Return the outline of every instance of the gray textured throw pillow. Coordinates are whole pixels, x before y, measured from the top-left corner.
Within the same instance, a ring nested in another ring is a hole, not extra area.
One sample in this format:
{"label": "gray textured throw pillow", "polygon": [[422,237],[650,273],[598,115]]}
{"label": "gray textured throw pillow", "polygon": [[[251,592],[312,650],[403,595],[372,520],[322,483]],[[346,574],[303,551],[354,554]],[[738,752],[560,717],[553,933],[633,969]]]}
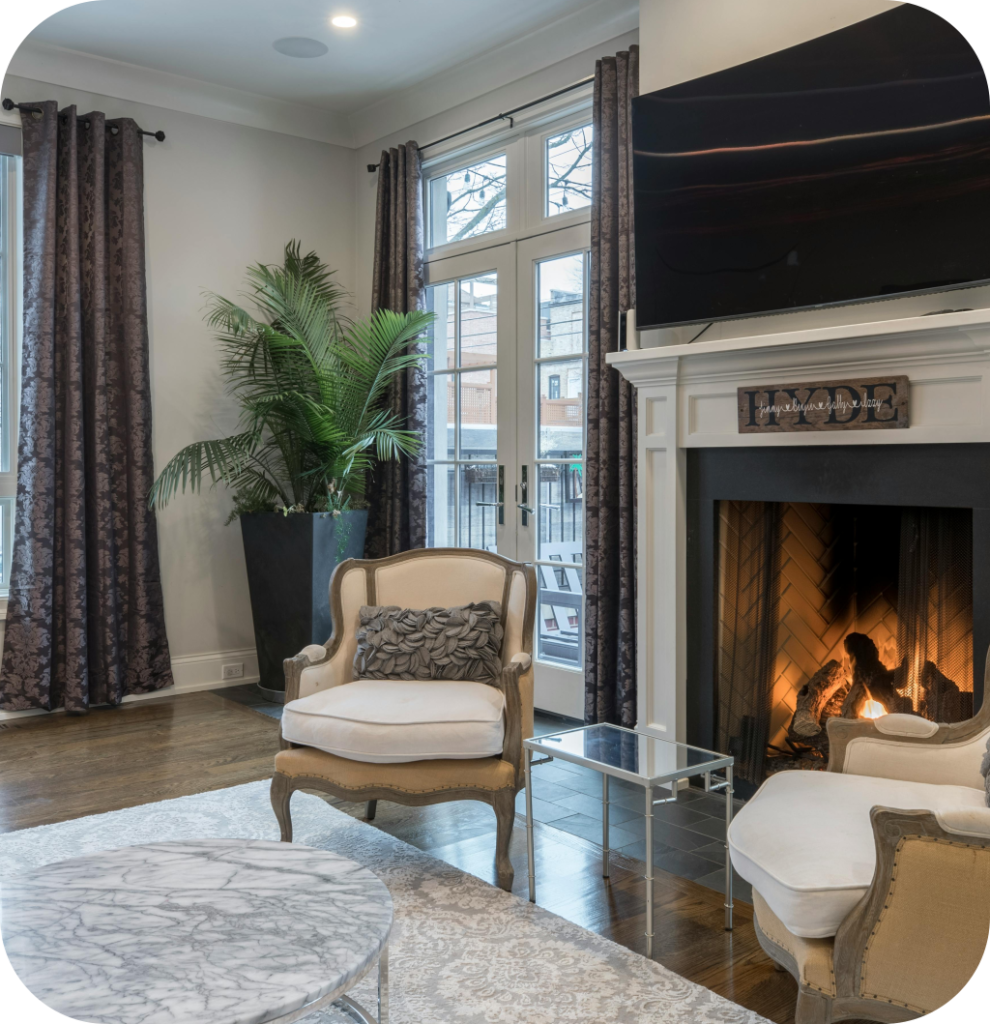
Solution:
{"label": "gray textured throw pillow", "polygon": [[990,807],[990,738],[988,738],[987,751],[984,756],[981,768],[981,772],[985,779],[986,798],[987,806]]}
{"label": "gray textured throw pillow", "polygon": [[354,677],[368,679],[444,679],[493,683],[501,671],[500,656],[503,636],[500,601],[485,601],[455,608],[403,609],[395,606],[381,607],[363,606],[360,611],[361,626],[357,634],[358,645],[354,661]]}

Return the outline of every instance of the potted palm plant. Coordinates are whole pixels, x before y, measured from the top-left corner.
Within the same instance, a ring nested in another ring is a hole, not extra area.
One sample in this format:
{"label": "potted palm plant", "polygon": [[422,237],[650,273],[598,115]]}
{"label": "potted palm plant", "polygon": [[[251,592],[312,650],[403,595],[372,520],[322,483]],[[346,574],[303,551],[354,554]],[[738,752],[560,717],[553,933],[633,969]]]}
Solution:
{"label": "potted palm plant", "polygon": [[225,298],[210,293],[206,319],[224,350],[222,370],[227,390],[241,406],[239,431],[230,437],[193,443],[176,454],[157,477],[148,500],[153,508],[161,508],[182,489],[199,491],[205,477],[232,490],[235,505],[228,521],[240,519],[263,690],[278,700],[284,692],[282,661],[310,643],[323,643],[333,630],[327,596],[330,575],[340,560],[363,555],[367,514],[363,493],[366,475],[376,462],[417,453],[421,441],[384,405],[389,382],[424,358],[409,347],[431,323],[434,314],[379,311],[370,318],[350,323],[340,312],[345,294],[314,252],[302,256],[299,242],[287,244],[282,265],[254,265],[246,271],[255,315]]}

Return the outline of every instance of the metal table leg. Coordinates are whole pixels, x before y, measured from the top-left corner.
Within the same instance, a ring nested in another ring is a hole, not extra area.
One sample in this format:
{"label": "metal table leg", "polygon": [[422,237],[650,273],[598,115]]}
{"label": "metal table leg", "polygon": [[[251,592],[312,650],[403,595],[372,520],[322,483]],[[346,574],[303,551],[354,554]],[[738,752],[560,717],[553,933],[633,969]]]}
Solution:
{"label": "metal table leg", "polygon": [[386,944],[380,956],[378,974],[378,1024],[388,1024],[389,1009],[388,1004],[388,945]]}
{"label": "metal table leg", "polygon": [[647,786],[645,790],[645,810],[646,820],[645,824],[646,892],[646,956],[652,959],[654,934],[653,919],[653,883],[654,879],[653,852],[653,787]]}
{"label": "metal table leg", "polygon": [[529,896],[529,901],[535,903],[535,863],[533,825],[532,796],[531,754],[527,748],[524,753],[526,820]]}
{"label": "metal table leg", "polygon": [[725,929],[731,931],[733,926],[732,866],[728,838],[728,831],[733,817],[733,766],[728,766],[725,771],[726,777],[726,810],[725,814],[726,830],[725,855]]}
{"label": "metal table leg", "polygon": [[602,839],[603,856],[602,861],[602,876],[606,879],[610,877],[609,818],[609,775],[602,773],[602,808],[603,812]]}

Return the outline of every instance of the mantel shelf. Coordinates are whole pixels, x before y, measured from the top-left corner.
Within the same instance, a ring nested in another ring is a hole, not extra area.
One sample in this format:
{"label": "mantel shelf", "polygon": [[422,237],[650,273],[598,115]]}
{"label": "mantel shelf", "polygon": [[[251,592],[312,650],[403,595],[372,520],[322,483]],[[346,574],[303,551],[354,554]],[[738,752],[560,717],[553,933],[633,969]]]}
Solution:
{"label": "mantel shelf", "polygon": [[970,351],[975,347],[970,339],[974,332],[987,334],[980,342],[990,348],[990,309],[975,309],[855,324],[843,324],[692,343],[673,344],[611,353],[607,354],[607,362],[636,384],[655,373],[664,374],[663,364],[668,364],[667,372],[684,359],[696,364],[721,362],[711,357],[721,357],[737,364],[748,353],[764,359],[769,355],[816,344],[832,344],[847,345],[872,339],[877,342],[896,339],[929,339],[934,335],[968,340]]}

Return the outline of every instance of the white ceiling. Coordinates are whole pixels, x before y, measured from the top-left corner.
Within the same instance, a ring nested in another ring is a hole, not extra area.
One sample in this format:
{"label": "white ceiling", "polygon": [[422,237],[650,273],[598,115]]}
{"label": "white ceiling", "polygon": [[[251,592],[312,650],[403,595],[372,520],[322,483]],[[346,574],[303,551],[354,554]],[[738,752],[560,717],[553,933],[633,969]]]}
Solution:
{"label": "white ceiling", "polygon": [[[344,114],[352,114],[494,48],[522,40],[561,19],[601,8],[600,0],[92,0],[67,9],[41,23],[28,39],[248,92]],[[317,58],[291,58],[272,49],[273,41],[288,36],[312,37],[326,44],[329,53]],[[352,13],[359,21],[357,29],[343,30],[330,26],[331,16]],[[638,0],[609,0],[610,15],[638,9]]]}

